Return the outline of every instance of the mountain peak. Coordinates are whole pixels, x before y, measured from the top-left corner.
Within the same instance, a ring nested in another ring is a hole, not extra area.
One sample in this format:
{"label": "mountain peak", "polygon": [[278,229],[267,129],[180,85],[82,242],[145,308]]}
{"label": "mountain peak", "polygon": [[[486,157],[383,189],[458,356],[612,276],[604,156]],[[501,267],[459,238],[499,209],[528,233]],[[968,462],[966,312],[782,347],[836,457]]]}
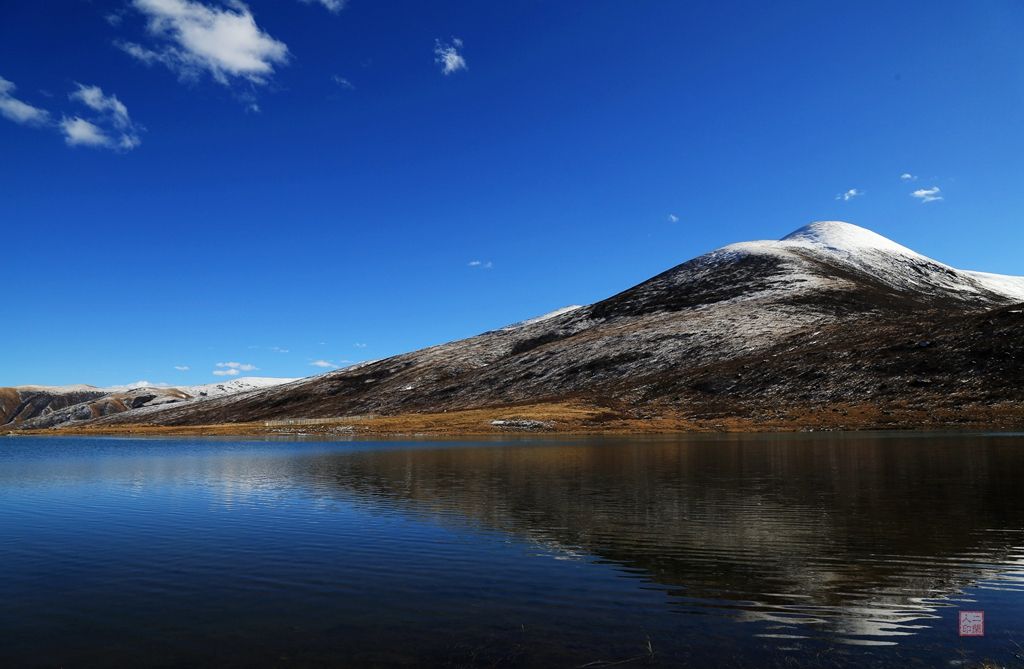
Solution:
{"label": "mountain peak", "polygon": [[836,250],[851,252],[869,250],[879,250],[913,256],[920,256],[916,252],[868,229],[857,225],[841,221],[818,221],[800,228],[782,238],[781,242],[805,244]]}

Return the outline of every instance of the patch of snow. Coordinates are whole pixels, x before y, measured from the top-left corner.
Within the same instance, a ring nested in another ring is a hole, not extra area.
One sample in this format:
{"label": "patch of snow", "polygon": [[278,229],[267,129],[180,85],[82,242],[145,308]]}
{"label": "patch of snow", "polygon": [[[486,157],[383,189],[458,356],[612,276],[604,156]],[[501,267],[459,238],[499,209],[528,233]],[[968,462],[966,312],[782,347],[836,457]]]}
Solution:
{"label": "patch of snow", "polygon": [[505,331],[539,323],[574,311],[582,308],[582,305],[570,305],[553,311],[540,316],[514,323],[501,329]]}
{"label": "patch of snow", "polygon": [[969,275],[979,282],[987,289],[1024,301],[1024,277],[1017,276],[1003,275],[981,272],[965,270],[964,273]]}

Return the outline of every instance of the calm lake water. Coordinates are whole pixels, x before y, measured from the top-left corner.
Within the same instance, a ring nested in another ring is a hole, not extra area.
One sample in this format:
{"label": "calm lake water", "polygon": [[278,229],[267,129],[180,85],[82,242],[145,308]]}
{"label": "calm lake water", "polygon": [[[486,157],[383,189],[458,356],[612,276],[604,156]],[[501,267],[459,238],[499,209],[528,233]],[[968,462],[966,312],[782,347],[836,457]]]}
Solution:
{"label": "calm lake water", "polygon": [[[538,439],[482,442],[331,442],[37,438],[0,438],[0,666],[219,666],[681,666],[708,667],[958,666],[987,659],[1024,667],[1024,435],[767,435],[626,439]],[[958,639],[957,610],[985,610],[988,635],[981,639]]]}

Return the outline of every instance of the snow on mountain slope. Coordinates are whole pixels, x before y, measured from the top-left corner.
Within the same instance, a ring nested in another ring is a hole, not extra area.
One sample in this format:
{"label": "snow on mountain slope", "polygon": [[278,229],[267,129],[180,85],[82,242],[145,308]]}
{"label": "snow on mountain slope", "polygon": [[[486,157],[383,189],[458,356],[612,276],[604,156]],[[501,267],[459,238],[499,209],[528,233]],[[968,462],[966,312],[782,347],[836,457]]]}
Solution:
{"label": "snow on mountain slope", "polygon": [[705,256],[709,261],[719,260],[721,256],[734,256],[746,254],[774,256],[793,265],[792,270],[807,269],[806,260],[824,264],[824,271],[813,270],[808,277],[803,273],[793,277],[811,285],[821,286],[837,279],[845,280],[841,270],[852,271],[896,289],[925,296],[966,300],[1024,300],[1024,277],[1005,276],[960,270],[927,257],[860,226],[838,221],[821,221],[805,226],[776,241],[743,242],[724,247]]}
{"label": "snow on mountain slope", "polygon": [[1012,297],[1018,301],[1024,302],[1024,277],[1003,275],[973,271],[964,271],[991,291],[1003,294]]}
{"label": "snow on mountain slope", "polygon": [[879,251],[905,255],[917,259],[928,259],[914,251],[868,229],[849,223],[838,221],[822,221],[809,224],[783,237],[780,242],[790,245],[806,244],[816,247],[823,247],[841,253],[854,254],[858,252]]}
{"label": "snow on mountain slope", "polygon": [[294,378],[249,377],[242,377],[229,381],[190,386],[180,386],[179,389],[196,398],[216,397],[289,383],[298,379]]}
{"label": "snow on mountain slope", "polygon": [[584,307],[581,305],[570,305],[536,317],[511,324],[501,329],[507,331],[531,325],[545,321],[575,311]]}

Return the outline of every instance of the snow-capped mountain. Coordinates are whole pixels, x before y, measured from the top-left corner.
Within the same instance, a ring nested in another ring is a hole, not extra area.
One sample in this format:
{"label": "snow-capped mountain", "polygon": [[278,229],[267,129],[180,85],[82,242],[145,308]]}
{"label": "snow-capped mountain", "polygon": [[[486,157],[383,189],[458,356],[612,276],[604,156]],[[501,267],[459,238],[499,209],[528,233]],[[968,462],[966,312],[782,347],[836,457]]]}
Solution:
{"label": "snow-capped mountain", "polygon": [[[630,415],[772,416],[777,411],[810,411],[832,406],[915,406],[914,402],[960,403],[995,402],[1014,394],[1021,366],[1004,365],[1001,356],[1013,356],[1023,338],[994,338],[993,332],[1024,332],[1024,318],[1013,304],[1024,301],[1024,279],[989,275],[950,267],[849,222],[827,221],[810,224],[779,240],[733,244],[685,262],[635,287],[588,306],[571,307],[481,335],[278,386],[211,399],[206,402],[146,410],[145,420],[162,424],[202,424],[283,418],[431,412],[552,402],[582,402]],[[132,412],[99,422],[131,422]]]}
{"label": "snow-capped mountain", "polygon": [[[913,293],[931,293],[942,299],[953,297],[970,301],[1004,297],[1024,302],[1024,277],[1014,277],[959,270],[917,253],[867,229],[844,222],[826,221],[807,225],[777,241],[748,242],[727,246],[711,256],[748,253],[775,256],[799,266],[799,259],[813,259],[839,267],[844,266],[898,290]],[[817,274],[817,282],[838,278]]]}
{"label": "snow-capped mountain", "polygon": [[690,260],[632,288],[589,306],[572,307],[473,337],[281,385],[195,402],[143,409],[99,419],[99,425],[142,421],[166,425],[210,424],[285,418],[435,412],[541,403],[578,402],[603,408],[608,416],[673,415],[690,420],[738,418],[763,422],[783,414],[800,423],[801,417],[841,407],[850,415],[878,416],[927,406],[932,416],[956,416],[963,406],[974,406],[976,416],[1005,405],[1024,414],[1024,316],[1016,304],[1024,301],[1024,279],[960,270],[931,259],[861,227],[841,222],[819,222],[801,228],[779,240],[735,243]]}

